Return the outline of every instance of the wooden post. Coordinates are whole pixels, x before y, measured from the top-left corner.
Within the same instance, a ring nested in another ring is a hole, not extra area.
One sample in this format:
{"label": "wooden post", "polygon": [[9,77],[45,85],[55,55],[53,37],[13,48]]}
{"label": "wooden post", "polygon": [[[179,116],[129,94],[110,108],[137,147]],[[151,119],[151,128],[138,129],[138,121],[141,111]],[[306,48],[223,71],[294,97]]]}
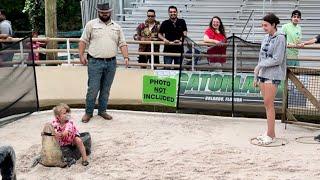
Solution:
{"label": "wooden post", "polygon": [[[56,6],[56,0],[45,0],[45,29],[46,37],[48,37],[53,38],[57,36],[57,25]],[[57,49],[57,42],[55,41],[49,41],[47,45],[47,49]],[[46,59],[52,59],[56,60],[57,58],[57,53],[47,53],[46,55]]]}
{"label": "wooden post", "polygon": [[284,123],[287,121],[287,113],[288,103],[287,105],[288,101],[288,69],[287,71],[284,83],[283,95],[282,100],[282,117],[281,122]]}
{"label": "wooden post", "polygon": [[320,103],[317,99],[317,98],[313,96],[313,94],[309,91],[305,87],[300,81],[289,68],[288,71],[288,77],[294,84],[300,92],[306,96],[309,101],[313,104],[318,111],[320,111]]}

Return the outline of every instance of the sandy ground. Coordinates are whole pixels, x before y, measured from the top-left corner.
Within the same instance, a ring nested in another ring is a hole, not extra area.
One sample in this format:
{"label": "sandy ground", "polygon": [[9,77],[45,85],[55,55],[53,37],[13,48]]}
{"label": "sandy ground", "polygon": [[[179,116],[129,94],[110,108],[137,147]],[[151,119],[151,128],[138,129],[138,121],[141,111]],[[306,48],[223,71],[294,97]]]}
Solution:
{"label": "sandy ground", "polygon": [[287,130],[279,121],[277,125],[278,137],[289,139],[290,143],[280,147],[262,147],[251,145],[249,139],[264,131],[266,124],[265,120],[257,119],[232,118],[197,115],[169,114],[110,110],[115,120],[107,121],[96,115],[87,125],[79,122],[84,110],[74,110],[72,114],[81,132],[87,131],[91,133],[93,142],[92,154],[89,158],[90,164],[84,168],[79,161],[69,168],[50,168],[38,165],[34,168],[30,168],[32,159],[41,151],[41,138],[40,133],[44,124],[52,119],[51,111],[36,113],[23,119],[0,128],[0,145],[7,144],[12,145],[16,151],[17,157],[17,173],[18,179],[60,179],[149,179],[309,179],[320,179],[320,145],[303,144],[295,142],[295,137],[317,135],[319,131],[304,128],[288,124]]}

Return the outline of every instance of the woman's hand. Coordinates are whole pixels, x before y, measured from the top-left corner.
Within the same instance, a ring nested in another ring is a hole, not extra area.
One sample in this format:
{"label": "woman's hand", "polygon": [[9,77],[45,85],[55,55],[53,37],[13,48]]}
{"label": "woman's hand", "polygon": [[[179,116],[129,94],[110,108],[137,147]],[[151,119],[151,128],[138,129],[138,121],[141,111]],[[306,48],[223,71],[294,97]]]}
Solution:
{"label": "woman's hand", "polygon": [[257,80],[259,73],[260,69],[257,65],[254,69],[254,80],[253,85],[254,87],[258,87],[258,83],[259,84]]}
{"label": "woman's hand", "polygon": [[254,70],[254,75],[256,78],[259,74],[260,69],[257,65]]}
{"label": "woman's hand", "polygon": [[257,78],[254,78],[253,87],[255,87],[255,88],[259,86],[259,81],[258,83]]}

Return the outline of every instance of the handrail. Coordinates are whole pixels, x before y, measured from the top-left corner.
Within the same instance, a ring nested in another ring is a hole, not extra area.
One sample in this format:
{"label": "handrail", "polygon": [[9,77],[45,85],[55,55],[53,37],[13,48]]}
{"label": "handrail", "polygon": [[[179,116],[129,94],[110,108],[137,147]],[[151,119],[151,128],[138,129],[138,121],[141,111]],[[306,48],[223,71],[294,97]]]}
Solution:
{"label": "handrail", "polygon": [[245,25],[242,30],[240,37],[242,37],[243,34],[248,24],[250,19],[251,19],[251,17],[253,14],[254,10],[252,10],[249,17],[248,18]]}
{"label": "handrail", "polygon": [[[79,38],[50,38],[46,37],[48,38],[32,38],[33,41],[38,41],[45,42],[52,41],[63,42],[67,42],[68,40],[71,42],[79,42]],[[181,43],[169,44],[167,44],[162,41],[142,41],[130,40],[126,40],[127,44],[150,44],[152,43],[156,45],[181,45]],[[307,45],[302,47],[300,46],[294,45],[290,45],[286,46],[289,48],[304,49],[319,49],[320,51],[320,44],[313,44],[311,45]],[[0,43],[5,42],[16,42],[22,40],[22,38],[10,38],[8,39],[0,39]],[[202,46],[213,46],[216,44],[212,43],[206,43],[202,41],[195,41],[196,44]],[[220,45],[229,45],[226,43],[224,43]]]}
{"label": "handrail", "polygon": [[[48,38],[32,38],[33,41],[47,42],[50,41],[63,42],[67,42],[69,39],[69,42],[78,42],[81,40],[78,38],[50,38],[46,37]],[[150,44],[152,43],[156,45],[181,45],[181,43],[166,44],[164,41],[141,41],[131,40],[127,40],[126,43],[129,44]],[[0,39],[0,43],[3,42],[17,42],[23,39],[21,38],[11,38],[7,39]],[[197,41],[196,43],[200,45],[207,46],[211,46],[216,44],[213,43],[206,43],[202,41]],[[225,44],[220,44],[223,45],[227,45],[227,43],[223,43]]]}
{"label": "handrail", "polygon": [[[71,54],[78,54],[78,49],[70,49],[70,42],[79,42],[79,38],[34,38],[33,41],[50,41],[67,42],[67,48],[63,49],[36,49],[32,52],[45,52],[43,53],[56,52],[54,53],[62,52],[67,53],[67,64],[80,64],[79,58],[78,60],[71,60]],[[151,67],[152,70],[155,67],[166,67],[158,64],[154,64],[154,56],[173,56],[178,57],[182,55],[179,53],[154,52],[154,48],[150,48],[153,50],[151,52],[147,52],[129,51],[129,56],[136,55],[151,55],[151,65],[142,64],[141,62],[140,66],[144,66]],[[200,69],[195,64],[195,57],[229,57],[225,55],[211,54],[202,54],[204,53],[197,54],[194,50],[189,54],[184,54],[185,57],[190,57],[192,63],[191,69],[194,70],[195,68]],[[301,56],[297,57],[288,57],[287,60],[293,60],[315,62],[320,62],[320,58],[315,56]],[[138,41],[130,40],[126,42],[129,44],[151,44],[151,46],[156,45],[154,44],[161,45],[165,45],[164,41]],[[250,62],[257,61],[257,56],[253,55],[249,55],[245,56],[240,53],[236,55],[238,60],[244,60]],[[316,50],[320,50],[320,44],[315,44],[313,45],[308,45],[304,47],[300,47],[295,45],[289,45],[288,48],[307,49]],[[10,49],[4,50],[1,52],[30,53],[30,48],[24,49],[20,42],[20,49],[16,49],[14,50]],[[211,43],[205,43],[202,41],[198,42],[192,42],[192,48],[196,44],[202,46],[211,46],[216,45]],[[16,42],[22,39],[19,38],[12,38],[4,40],[0,40],[0,42]],[[45,64],[49,63],[49,64],[53,63],[49,60],[39,61],[35,63]],[[242,47],[247,46],[243,44],[238,44],[236,48]],[[225,43],[221,45],[227,46],[231,46],[229,44]],[[57,60],[57,64],[61,64],[61,60]],[[170,65],[165,65],[172,68],[176,66]],[[174,45],[181,45],[181,43],[175,43]],[[119,50],[118,54],[122,53]],[[258,46],[260,44],[255,44]],[[77,63],[73,62],[76,61]],[[22,59],[22,53],[21,56]]]}
{"label": "handrail", "polygon": [[252,27],[248,30],[250,31],[248,32],[246,37],[245,40],[247,40],[249,36],[251,31],[253,28],[253,26],[250,26]]}

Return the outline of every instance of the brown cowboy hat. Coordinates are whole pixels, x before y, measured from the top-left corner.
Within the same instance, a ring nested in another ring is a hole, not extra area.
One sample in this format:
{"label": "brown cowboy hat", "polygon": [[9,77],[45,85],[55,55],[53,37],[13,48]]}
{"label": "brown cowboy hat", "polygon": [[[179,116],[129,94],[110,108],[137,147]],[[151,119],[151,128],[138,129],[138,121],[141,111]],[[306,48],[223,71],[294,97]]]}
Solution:
{"label": "brown cowboy hat", "polygon": [[111,12],[112,10],[113,9],[109,7],[109,3],[105,3],[101,4],[97,4],[97,6],[96,10],[99,12]]}

